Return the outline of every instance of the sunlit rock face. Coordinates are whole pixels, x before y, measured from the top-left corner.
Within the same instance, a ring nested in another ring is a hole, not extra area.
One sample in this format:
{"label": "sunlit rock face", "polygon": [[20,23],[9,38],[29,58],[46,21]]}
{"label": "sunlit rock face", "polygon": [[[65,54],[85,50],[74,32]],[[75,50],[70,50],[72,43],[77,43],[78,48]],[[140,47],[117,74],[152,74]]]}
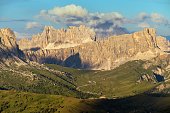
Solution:
{"label": "sunlit rock face", "polygon": [[5,46],[10,50],[15,51],[17,51],[18,47],[16,42],[16,38],[14,33],[11,29],[7,28],[3,29],[0,29],[0,44],[4,45]]}
{"label": "sunlit rock face", "polygon": [[27,49],[45,49],[49,50],[54,49],[58,49],[65,48],[74,47],[82,44],[85,43],[91,42],[95,40],[95,32],[91,29],[82,25],[78,27],[76,27],[72,26],[67,29],[54,29],[53,27],[49,26],[45,26],[45,27],[42,33],[37,35],[34,35],[31,40],[26,39],[22,39],[17,43],[20,45],[20,49],[24,50]]}
{"label": "sunlit rock face", "polygon": [[157,43],[159,48],[163,51],[169,52],[170,50],[170,43],[165,37],[159,36],[157,38]]}
{"label": "sunlit rock face", "polygon": [[[141,59],[142,60],[147,60],[156,57],[157,55],[164,54],[163,49],[163,45],[167,43],[166,41],[160,41],[156,35],[156,30],[152,28],[145,28],[144,30],[131,34],[127,34],[116,36],[109,37],[108,39],[100,41],[95,41],[95,33],[90,29],[83,26],[78,27],[72,27],[67,30],[56,30],[51,27],[45,27],[44,32],[33,37],[31,41],[23,42],[23,40],[19,41],[19,45],[21,49],[27,50],[24,52],[28,59],[42,63],[52,63],[70,67],[80,68],[87,69],[109,70],[114,68],[128,61],[137,60]],[[34,51],[30,48],[40,48]],[[24,47],[22,46],[27,45]]]}
{"label": "sunlit rock face", "polygon": [[21,50],[20,51],[16,42],[16,38],[14,33],[11,29],[7,28],[3,28],[5,29],[0,29],[0,66],[3,63],[9,65],[15,62],[20,63],[22,62],[23,63],[22,59],[23,61],[24,59],[24,55],[22,51]]}

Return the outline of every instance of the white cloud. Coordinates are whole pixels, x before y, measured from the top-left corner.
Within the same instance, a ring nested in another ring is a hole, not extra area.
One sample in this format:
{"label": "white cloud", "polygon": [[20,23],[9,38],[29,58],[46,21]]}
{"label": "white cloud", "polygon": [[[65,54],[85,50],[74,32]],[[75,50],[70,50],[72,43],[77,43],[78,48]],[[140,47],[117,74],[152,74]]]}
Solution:
{"label": "white cloud", "polygon": [[139,14],[136,18],[132,18],[128,19],[118,12],[114,12],[102,13],[97,12],[93,13],[84,8],[83,7],[72,4],[70,5],[69,5],[61,7],[55,7],[51,9],[47,10],[41,10],[38,16],[37,15],[38,19],[42,19],[53,22],[53,23],[58,24],[62,26],[78,26],[82,24],[94,29],[97,34],[103,34],[107,35],[108,34],[115,35],[126,33],[128,33],[128,30],[122,26],[125,26],[125,24],[134,25],[141,28],[147,27],[164,26],[170,25],[170,21],[163,16],[157,13],[151,13],[151,14],[143,12]]}
{"label": "white cloud", "polygon": [[144,21],[150,18],[150,15],[144,12],[140,12],[142,13],[139,13],[137,19]]}
{"label": "white cloud", "polygon": [[157,13],[152,13],[151,16],[150,16],[153,22],[158,22],[158,23],[162,22],[163,19],[164,21],[164,17]]}
{"label": "white cloud", "polygon": [[146,22],[152,22],[156,24],[169,25],[169,23],[170,23],[168,19],[167,19],[163,16],[162,15],[157,13],[153,13],[149,14],[143,12],[139,14],[137,19],[139,19],[139,21],[144,22],[148,21]]}
{"label": "white cloud", "polygon": [[26,38],[31,38],[31,34],[23,33],[21,33],[14,31],[15,35],[17,39]]}
{"label": "white cloud", "polygon": [[[77,26],[82,24],[92,28],[98,33],[100,34],[102,32],[106,32],[105,34],[107,34],[107,32],[113,32],[111,33],[115,34],[123,33],[123,31],[125,29],[118,29],[126,22],[126,19],[121,14],[117,12],[103,13],[91,13],[86,10],[87,9],[80,7],[82,6],[78,6],[71,4],[73,5],[69,5],[62,7],[56,7],[52,9],[48,10],[41,10],[40,14],[36,17],[41,18],[42,18],[46,20],[51,21],[58,24],[69,26]],[[119,28],[117,29],[122,30],[121,32],[118,32],[117,31],[119,30],[116,30],[115,29]],[[127,30],[124,31],[126,34],[127,32]],[[115,33],[115,30],[116,32],[118,33]]]}
{"label": "white cloud", "polygon": [[67,16],[74,16],[83,17],[87,15],[88,13],[88,11],[86,9],[81,7],[82,6],[77,6],[73,4],[69,5],[68,5],[64,7],[56,7],[50,10],[48,10],[48,14],[60,16],[64,16],[62,17]]}
{"label": "white cloud", "polygon": [[140,24],[139,22],[138,27],[143,28],[149,28],[151,26],[147,23],[143,22],[141,23]]}
{"label": "white cloud", "polygon": [[153,22],[160,23],[161,25],[161,23],[166,25],[170,23],[169,22],[166,18],[161,15],[157,13],[152,13],[151,15],[151,19]]}
{"label": "white cloud", "polygon": [[26,25],[26,29],[39,28],[41,28],[43,26],[37,22],[28,22]]}

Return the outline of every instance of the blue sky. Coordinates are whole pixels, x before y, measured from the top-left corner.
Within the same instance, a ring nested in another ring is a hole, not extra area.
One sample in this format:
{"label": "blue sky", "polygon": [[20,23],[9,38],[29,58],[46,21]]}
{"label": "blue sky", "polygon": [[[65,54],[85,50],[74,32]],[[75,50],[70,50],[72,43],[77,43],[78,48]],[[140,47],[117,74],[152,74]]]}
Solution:
{"label": "blue sky", "polygon": [[[170,12],[169,14],[170,8],[170,0],[99,0],[41,0],[0,0],[0,28],[8,27],[13,29],[16,33],[17,32],[19,37],[25,36],[26,37],[37,33],[42,31],[43,26],[47,25],[51,25],[57,28],[65,27],[70,25],[74,25],[85,24],[86,26],[94,28],[96,32],[109,32],[118,28],[124,29],[130,32],[137,31],[146,27],[153,27],[157,29],[159,35],[170,36]],[[97,17],[99,20],[93,19]]]}

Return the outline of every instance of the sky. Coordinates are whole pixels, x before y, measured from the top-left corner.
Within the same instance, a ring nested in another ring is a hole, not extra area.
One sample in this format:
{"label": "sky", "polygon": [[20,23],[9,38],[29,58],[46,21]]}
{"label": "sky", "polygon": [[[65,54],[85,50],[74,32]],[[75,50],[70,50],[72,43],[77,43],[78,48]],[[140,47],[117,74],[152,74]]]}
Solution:
{"label": "sky", "polygon": [[96,33],[101,34],[103,33],[108,34],[114,33],[112,34],[129,33],[134,32],[142,29],[148,27],[156,28],[158,35],[170,36],[170,0],[99,0],[40,0],[0,0],[0,28],[11,28],[16,34],[18,38],[26,37],[28,38],[35,34],[42,31],[44,26],[53,26],[56,28],[66,28],[69,26],[74,26],[85,25],[93,29]]}

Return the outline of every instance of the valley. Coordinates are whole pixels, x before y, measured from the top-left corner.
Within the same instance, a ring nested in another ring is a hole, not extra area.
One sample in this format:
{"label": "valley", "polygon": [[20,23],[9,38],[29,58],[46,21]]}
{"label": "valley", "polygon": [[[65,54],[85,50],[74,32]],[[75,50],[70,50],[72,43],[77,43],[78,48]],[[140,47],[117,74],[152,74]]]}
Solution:
{"label": "valley", "polygon": [[[52,113],[57,112],[67,113],[94,112],[101,113],[111,112],[123,113],[121,112],[130,113],[150,112],[157,113],[161,112],[168,113],[170,107],[168,103],[170,102],[170,75],[169,77],[170,70],[169,66],[170,62],[170,57],[167,51],[169,50],[168,46],[169,42],[163,38],[157,37],[154,29],[147,29],[131,34],[112,37],[103,41],[96,41],[91,38],[94,34],[90,32],[88,40],[79,37],[73,42],[69,39],[68,42],[64,42],[65,40],[58,38],[59,41],[56,41],[54,46],[59,46],[56,48],[49,49],[49,43],[52,47],[51,43],[42,41],[42,45],[37,47],[40,49],[28,48],[24,50],[17,44],[22,42],[17,42],[14,32],[8,28],[6,29],[0,29],[0,35],[1,39],[0,48],[0,112],[48,112]],[[53,41],[53,33],[50,32],[58,33],[58,31],[50,27],[46,27],[41,35],[46,39]],[[89,31],[86,27],[81,26],[79,27],[72,27],[67,31],[61,31],[70,36],[67,32],[72,33],[77,33],[77,29],[80,29],[80,34],[82,34],[81,29]],[[75,43],[78,44],[72,47],[63,48],[63,43]],[[86,53],[89,45],[92,48]],[[139,40],[144,42],[142,44],[138,44]],[[117,44],[120,40],[122,41],[122,44]],[[38,36],[37,40],[41,40],[40,37]],[[34,40],[37,39],[35,35]],[[76,28],[76,32],[72,32],[75,30]]]}

